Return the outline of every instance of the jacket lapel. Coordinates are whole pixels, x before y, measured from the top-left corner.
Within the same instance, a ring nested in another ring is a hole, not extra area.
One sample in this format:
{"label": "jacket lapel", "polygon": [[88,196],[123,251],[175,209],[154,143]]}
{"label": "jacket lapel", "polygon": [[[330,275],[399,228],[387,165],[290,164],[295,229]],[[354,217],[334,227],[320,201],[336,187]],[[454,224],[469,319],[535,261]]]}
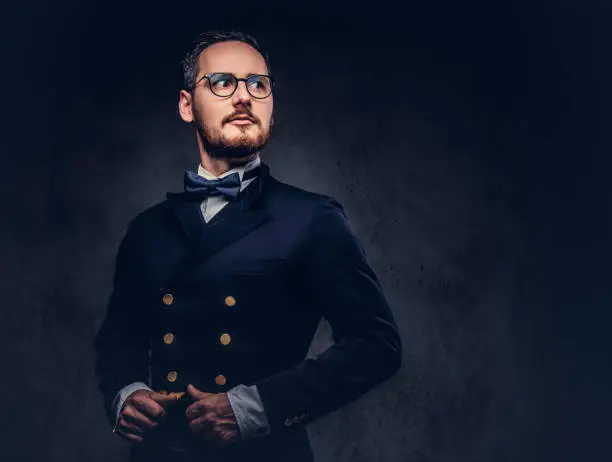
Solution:
{"label": "jacket lapel", "polygon": [[215,254],[242,237],[253,231],[271,219],[270,215],[261,206],[261,201],[269,175],[269,167],[263,161],[260,166],[260,172],[256,179],[247,188],[242,191],[238,201],[230,202],[206,224],[200,210],[200,202],[185,200],[184,193],[168,193],[167,196],[171,203],[174,214],[180,224],[185,236],[187,244],[187,252],[183,261],[172,275],[168,284],[169,288],[182,281],[189,272],[194,270]]}

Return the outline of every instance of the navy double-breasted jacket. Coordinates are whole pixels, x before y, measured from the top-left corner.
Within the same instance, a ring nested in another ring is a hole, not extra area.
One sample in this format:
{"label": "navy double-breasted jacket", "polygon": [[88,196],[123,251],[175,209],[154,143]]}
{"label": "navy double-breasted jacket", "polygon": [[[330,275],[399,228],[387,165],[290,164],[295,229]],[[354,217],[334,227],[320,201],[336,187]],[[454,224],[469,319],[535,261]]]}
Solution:
{"label": "navy double-breasted jacket", "polygon": [[[208,223],[204,223],[199,203],[187,200],[182,193],[169,193],[167,199],[146,210],[131,221],[118,250],[113,288],[105,319],[95,339],[96,370],[107,413],[111,416],[111,403],[118,390],[133,382],[147,382],[154,390],[183,391],[189,382],[205,392],[223,392],[238,384],[256,385],[271,427],[271,434],[220,448],[205,447],[191,440],[184,414],[161,424],[149,441],[132,448],[137,459],[147,446],[155,445],[158,456],[166,441],[179,435],[189,451],[202,451],[204,460],[225,460],[307,461],[313,459],[304,425],[350,402],[393,374],[401,364],[401,342],[394,316],[361,245],[348,222],[341,205],[333,198],[288,185],[270,175],[268,164],[262,162],[259,177],[241,193],[240,201],[231,202]],[[335,344],[315,358],[305,359],[312,339],[322,315],[330,324]]]}

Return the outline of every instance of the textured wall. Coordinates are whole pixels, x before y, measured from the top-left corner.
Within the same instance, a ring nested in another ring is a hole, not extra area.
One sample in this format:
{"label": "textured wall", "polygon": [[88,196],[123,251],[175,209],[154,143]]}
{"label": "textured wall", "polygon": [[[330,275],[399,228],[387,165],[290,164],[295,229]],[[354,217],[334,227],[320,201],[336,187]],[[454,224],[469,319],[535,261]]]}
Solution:
{"label": "textured wall", "polygon": [[[278,84],[274,140],[262,155],[280,180],[336,197],[343,203],[394,308],[404,340],[405,363],[397,375],[352,404],[308,426],[318,461],[460,462],[469,461],[605,460],[606,412],[610,411],[609,347],[606,328],[610,303],[610,185],[607,179],[609,140],[604,136],[612,98],[604,83],[612,76],[605,51],[609,12],[594,2],[581,8],[569,1],[561,5],[522,1],[506,7],[446,2],[394,11],[391,6],[346,4],[297,10],[288,6],[239,8],[220,14],[215,4],[169,11],[109,4],[14,6],[3,17],[8,74],[2,92],[4,102],[2,150],[6,174],[1,184],[4,223],[0,237],[3,258],[0,336],[4,380],[0,381],[3,453],[12,461],[120,461],[126,457],[128,445],[110,433],[94,378],[91,341],[104,316],[117,246],[130,218],[181,185],[183,169],[198,163],[194,135],[175,114],[180,77],[179,61],[197,31],[218,27],[242,29],[255,35],[270,52]],[[322,323],[310,353],[329,345],[329,327]]]}

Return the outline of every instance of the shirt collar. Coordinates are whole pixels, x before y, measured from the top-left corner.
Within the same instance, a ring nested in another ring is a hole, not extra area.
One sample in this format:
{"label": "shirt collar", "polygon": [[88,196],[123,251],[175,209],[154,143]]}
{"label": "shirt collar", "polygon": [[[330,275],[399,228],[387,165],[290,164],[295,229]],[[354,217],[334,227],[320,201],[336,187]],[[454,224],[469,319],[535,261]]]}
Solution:
{"label": "shirt collar", "polygon": [[259,155],[257,157],[250,161],[245,165],[236,167],[224,173],[217,177],[203,167],[200,162],[198,166],[198,175],[210,180],[220,178],[227,176],[238,171],[241,182],[245,172],[251,170],[260,165],[261,161]]}

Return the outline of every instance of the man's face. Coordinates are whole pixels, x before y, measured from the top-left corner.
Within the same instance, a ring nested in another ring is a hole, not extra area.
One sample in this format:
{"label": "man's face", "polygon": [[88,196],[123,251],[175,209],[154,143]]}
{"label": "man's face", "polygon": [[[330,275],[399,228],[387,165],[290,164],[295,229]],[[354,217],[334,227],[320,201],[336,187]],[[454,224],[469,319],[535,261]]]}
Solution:
{"label": "man's face", "polygon": [[[269,141],[272,127],[273,95],[260,99],[255,98],[249,94],[246,88],[246,82],[240,80],[233,96],[219,97],[211,91],[208,80],[204,78],[197,85],[191,95],[185,91],[181,91],[181,100],[179,106],[181,116],[185,122],[195,122],[202,143],[208,154],[212,157],[238,158],[248,156],[262,149]],[[231,41],[212,44],[200,54],[196,82],[209,72],[228,72],[239,78],[246,78],[251,74],[269,74],[264,59],[254,48],[243,42]],[[231,121],[238,115],[248,115],[252,122],[246,124],[244,120],[238,121]]]}

